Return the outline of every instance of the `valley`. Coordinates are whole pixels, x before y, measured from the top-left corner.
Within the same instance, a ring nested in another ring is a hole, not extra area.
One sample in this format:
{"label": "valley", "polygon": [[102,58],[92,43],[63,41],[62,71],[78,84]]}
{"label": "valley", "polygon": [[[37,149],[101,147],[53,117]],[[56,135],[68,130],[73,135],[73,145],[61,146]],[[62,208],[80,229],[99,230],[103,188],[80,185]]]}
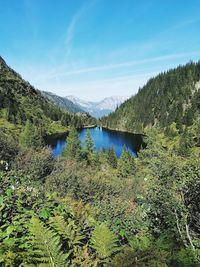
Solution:
{"label": "valley", "polygon": [[177,0],[160,1],[156,0],[145,0],[139,1],[71,0],[0,0],[0,267],[200,267],[200,48],[200,0],[185,1]]}
{"label": "valley", "polygon": [[[77,107],[77,103],[67,102],[63,104],[62,99],[53,100],[38,91],[7,65],[1,57],[0,66],[0,221],[0,263],[4,266],[89,266],[127,267],[138,266],[168,266],[173,267],[199,266],[199,229],[197,221],[199,217],[200,137],[199,97],[198,82],[200,78],[199,62],[185,65],[161,74],[151,80],[134,96],[118,107],[112,113],[97,120]],[[145,140],[145,145],[140,146]]]}

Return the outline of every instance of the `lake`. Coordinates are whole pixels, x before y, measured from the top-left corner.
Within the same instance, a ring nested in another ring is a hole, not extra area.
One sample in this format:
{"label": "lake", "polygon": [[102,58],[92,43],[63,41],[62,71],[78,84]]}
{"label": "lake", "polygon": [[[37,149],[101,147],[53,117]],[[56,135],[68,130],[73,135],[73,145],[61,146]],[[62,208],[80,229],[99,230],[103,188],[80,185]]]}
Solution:
{"label": "lake", "polygon": [[[135,156],[137,156],[137,152],[138,152],[143,142],[142,137],[142,135],[123,132],[110,130],[100,127],[96,127],[94,128],[90,128],[89,130],[95,146],[95,150],[100,151],[103,145],[108,152],[108,150],[111,144],[113,144],[117,157],[119,158],[121,154],[124,144],[128,150]],[[65,146],[66,142],[66,135],[62,135],[60,136],[48,138],[47,143],[52,149],[53,154],[55,157],[59,156],[62,152]],[[86,135],[87,129],[83,128],[83,129],[78,130],[80,138],[82,145]]]}

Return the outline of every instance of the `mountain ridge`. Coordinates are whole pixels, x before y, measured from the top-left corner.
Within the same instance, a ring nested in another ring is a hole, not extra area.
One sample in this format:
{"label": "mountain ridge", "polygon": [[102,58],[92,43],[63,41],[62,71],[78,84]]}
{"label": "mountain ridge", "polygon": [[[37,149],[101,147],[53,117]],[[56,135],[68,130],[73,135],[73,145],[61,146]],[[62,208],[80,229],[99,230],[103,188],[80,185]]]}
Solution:
{"label": "mountain ridge", "polygon": [[58,96],[58,95],[48,91],[41,91],[42,94],[46,97],[52,102],[56,105],[58,106],[65,111],[70,112],[76,113],[80,112],[84,112],[84,110],[79,107],[79,106],[75,104],[71,101],[64,97]]}
{"label": "mountain ridge", "polygon": [[66,96],[66,98],[74,103],[84,110],[89,113],[93,116],[97,118],[107,115],[112,112],[126,100],[129,98],[126,96],[116,96],[106,97],[103,99],[99,101],[87,101],[80,98],[76,97],[72,95],[68,95],[70,96]]}

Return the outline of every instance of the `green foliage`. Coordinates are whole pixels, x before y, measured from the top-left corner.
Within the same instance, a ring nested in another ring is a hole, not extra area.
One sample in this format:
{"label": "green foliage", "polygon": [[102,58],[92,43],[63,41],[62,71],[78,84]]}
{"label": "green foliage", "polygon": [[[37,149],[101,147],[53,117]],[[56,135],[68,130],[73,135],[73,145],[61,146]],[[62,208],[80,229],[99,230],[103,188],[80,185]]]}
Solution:
{"label": "green foliage", "polygon": [[30,242],[31,246],[31,250],[30,252],[32,261],[36,262],[38,266],[44,266],[44,264],[48,266],[56,267],[69,266],[67,261],[68,255],[63,253],[61,250],[61,245],[59,236],[51,230],[45,227],[44,226],[42,222],[38,219],[36,218],[32,218],[31,220],[31,224],[29,228],[30,232],[32,236]]}
{"label": "green foliage", "polygon": [[199,267],[200,265],[200,251],[195,251],[188,249],[181,249],[177,254],[175,258],[176,266],[179,267]]}
{"label": "green foliage", "polygon": [[[74,110],[70,102],[67,111],[60,108],[59,104],[54,101],[52,102],[47,98],[38,90],[37,90],[27,82],[21,78],[22,77],[9,67],[7,65],[5,61],[1,58],[0,61],[0,100],[1,98],[0,107],[0,119],[2,119],[3,125],[6,129],[9,126],[17,127],[22,126],[28,121],[29,121],[35,126],[40,129],[41,126],[41,134],[60,132],[65,132],[68,130],[66,126],[82,127],[85,125],[96,125],[96,119],[92,118],[89,114],[85,113],[80,113],[74,114],[73,111],[76,112],[76,109]],[[26,147],[28,144],[28,140],[23,139],[22,144]],[[15,129],[13,131],[15,134]]]}
{"label": "green foliage", "polygon": [[86,153],[92,153],[94,150],[94,143],[91,137],[90,132],[91,131],[87,130],[86,135],[84,142],[84,149]]}
{"label": "green foliage", "polygon": [[179,140],[178,147],[177,151],[178,155],[183,156],[190,156],[191,150],[191,149],[194,145],[194,141],[192,133],[186,129],[181,135]]}
{"label": "green foliage", "polygon": [[123,178],[125,178],[129,176],[134,174],[135,172],[135,164],[133,156],[131,156],[130,152],[127,150],[125,146],[124,145],[121,156],[118,162],[118,175]]}
{"label": "green foliage", "polygon": [[109,165],[114,168],[117,168],[117,159],[116,154],[114,148],[114,147],[115,146],[111,145],[108,152],[107,157]]}
{"label": "green foliage", "polygon": [[82,153],[82,158],[86,159],[87,164],[95,166],[98,166],[99,164],[99,157],[96,151],[94,151],[94,143],[91,137],[89,129],[87,129],[86,135],[83,146]]}
{"label": "green foliage", "polygon": [[43,143],[41,134],[35,126],[29,121],[27,121],[23,131],[20,136],[19,142],[21,147],[24,149],[29,149],[31,148],[36,149],[41,148],[42,144]]}
{"label": "green foliage", "polygon": [[135,235],[130,241],[129,239],[129,243],[131,247],[134,251],[141,251],[149,248],[151,244],[152,241],[147,234],[145,235],[140,235],[139,234]]}
{"label": "green foliage", "polygon": [[194,135],[195,137],[194,138],[196,141],[198,146],[200,146],[200,117],[198,118],[196,118],[198,119],[194,121],[193,125]]}
{"label": "green foliage", "polygon": [[16,158],[14,163],[13,164],[13,169],[22,171],[21,172],[21,174],[26,175],[31,178],[32,178],[33,181],[37,181],[44,182],[46,176],[50,174],[52,172],[54,165],[55,160],[54,159],[52,155],[52,153],[50,149],[46,147],[40,149],[40,151],[28,150],[20,152]]}
{"label": "green foliage", "polygon": [[0,129],[0,161],[2,161],[2,164],[0,163],[0,169],[6,164],[3,163],[8,162],[12,162],[16,156],[18,152],[18,146],[17,144],[12,137],[5,133],[4,133],[2,129]]}
{"label": "green foliage", "polygon": [[103,154],[106,154],[107,152],[105,146],[103,144],[102,149],[103,150],[101,150]]}
{"label": "green foliage", "polygon": [[174,121],[177,125],[177,129],[181,130],[183,124],[188,126],[192,124],[193,120],[198,117],[199,113],[200,92],[196,84],[200,79],[200,62],[194,63],[190,62],[184,66],[180,66],[176,68],[160,74],[154,78],[150,79],[144,87],[139,89],[139,92],[134,96],[122,104],[117,110],[101,120],[103,126],[118,129],[128,130],[137,133],[143,133],[145,127],[154,125],[159,122],[162,128],[171,125]]}
{"label": "green foliage", "polygon": [[78,246],[82,244],[82,242],[85,237],[84,235],[81,235],[80,230],[75,224],[75,223],[72,219],[68,219],[68,222],[65,221],[62,216],[54,216],[56,217],[51,217],[50,222],[50,224],[58,233],[66,242],[67,240],[67,245],[68,247],[70,252],[74,250],[75,251],[79,250],[78,249]]}
{"label": "green foliage", "polygon": [[[162,74],[148,82],[146,86],[134,97],[127,101],[112,114],[102,122],[125,129],[140,131],[145,129],[147,145],[135,160],[125,148],[118,162],[113,147],[106,153],[105,149],[99,153],[93,151],[93,143],[88,131],[85,143],[85,147],[82,151],[77,131],[73,128],[68,137],[65,157],[53,158],[49,149],[41,147],[40,137],[50,132],[65,130],[65,125],[78,127],[92,120],[85,114],[77,115],[64,113],[51,104],[3,62],[0,57],[0,124],[6,126],[0,132],[0,160],[3,164],[0,173],[0,266],[74,266],[93,267],[97,266],[128,267],[169,267],[200,266],[200,223],[200,196],[199,123],[199,103],[200,96],[196,81],[200,80],[200,64],[190,64]],[[20,133],[21,148],[16,144]],[[9,167],[5,169],[7,162]]]}
{"label": "green foliage", "polygon": [[72,128],[69,133],[69,134],[67,138],[67,143],[65,148],[63,152],[63,156],[67,158],[68,159],[74,160],[78,160],[80,158],[81,154],[81,147],[79,138],[78,133],[75,128]]}
{"label": "green foliage", "polygon": [[119,248],[117,244],[117,239],[115,235],[110,230],[106,225],[107,224],[102,223],[96,227],[92,233],[91,241],[91,245],[97,252],[100,259],[105,259],[112,255],[115,252],[119,250]]}

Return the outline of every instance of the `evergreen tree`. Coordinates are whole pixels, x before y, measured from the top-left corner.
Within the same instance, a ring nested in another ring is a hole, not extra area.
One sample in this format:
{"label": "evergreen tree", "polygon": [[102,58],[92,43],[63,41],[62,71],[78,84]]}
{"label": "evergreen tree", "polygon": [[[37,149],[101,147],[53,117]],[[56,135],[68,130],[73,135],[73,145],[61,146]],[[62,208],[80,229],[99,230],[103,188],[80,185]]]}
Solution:
{"label": "evergreen tree", "polygon": [[25,127],[20,136],[19,140],[20,146],[24,149],[26,149],[31,148],[36,149],[42,146],[43,142],[42,141],[42,137],[40,131],[28,120],[27,119]]}
{"label": "evergreen tree", "polygon": [[129,175],[133,175],[135,171],[135,164],[133,156],[130,153],[126,148],[124,145],[121,156],[118,163],[118,175],[121,177],[128,177]]}
{"label": "evergreen tree", "polygon": [[115,146],[111,145],[108,152],[108,162],[111,167],[116,168],[117,168],[117,159],[116,154],[114,148],[114,147]]}
{"label": "evergreen tree", "polygon": [[90,132],[88,129],[86,135],[84,142],[84,149],[86,152],[87,153],[92,153],[94,150],[94,143],[91,137]]}
{"label": "evergreen tree", "polygon": [[99,157],[98,152],[97,154],[94,150],[94,143],[91,137],[90,132],[88,129],[86,135],[84,142],[84,146],[82,156],[83,154],[83,156],[86,160],[88,164],[94,166],[98,166],[99,164]]}
{"label": "evergreen tree", "polygon": [[107,152],[105,146],[102,146],[102,148],[100,152],[99,153],[99,159],[101,163],[102,164],[106,164],[106,166],[108,162],[107,157]]}
{"label": "evergreen tree", "polygon": [[75,128],[72,128],[69,133],[68,137],[67,138],[67,143],[65,148],[63,152],[63,156],[64,156],[69,159],[78,159],[80,158],[81,150],[81,146],[79,137],[78,133]]}
{"label": "evergreen tree", "polygon": [[190,156],[191,152],[191,148],[194,146],[194,142],[192,133],[186,128],[184,132],[182,134],[179,139],[178,149],[178,153],[179,155],[184,157],[185,156]]}
{"label": "evergreen tree", "polygon": [[103,144],[101,151],[104,155],[105,154],[107,153],[105,146]]}
{"label": "evergreen tree", "polygon": [[200,146],[200,118],[198,118],[194,123],[193,125],[194,137],[195,135],[194,139],[195,139],[198,146]]}

